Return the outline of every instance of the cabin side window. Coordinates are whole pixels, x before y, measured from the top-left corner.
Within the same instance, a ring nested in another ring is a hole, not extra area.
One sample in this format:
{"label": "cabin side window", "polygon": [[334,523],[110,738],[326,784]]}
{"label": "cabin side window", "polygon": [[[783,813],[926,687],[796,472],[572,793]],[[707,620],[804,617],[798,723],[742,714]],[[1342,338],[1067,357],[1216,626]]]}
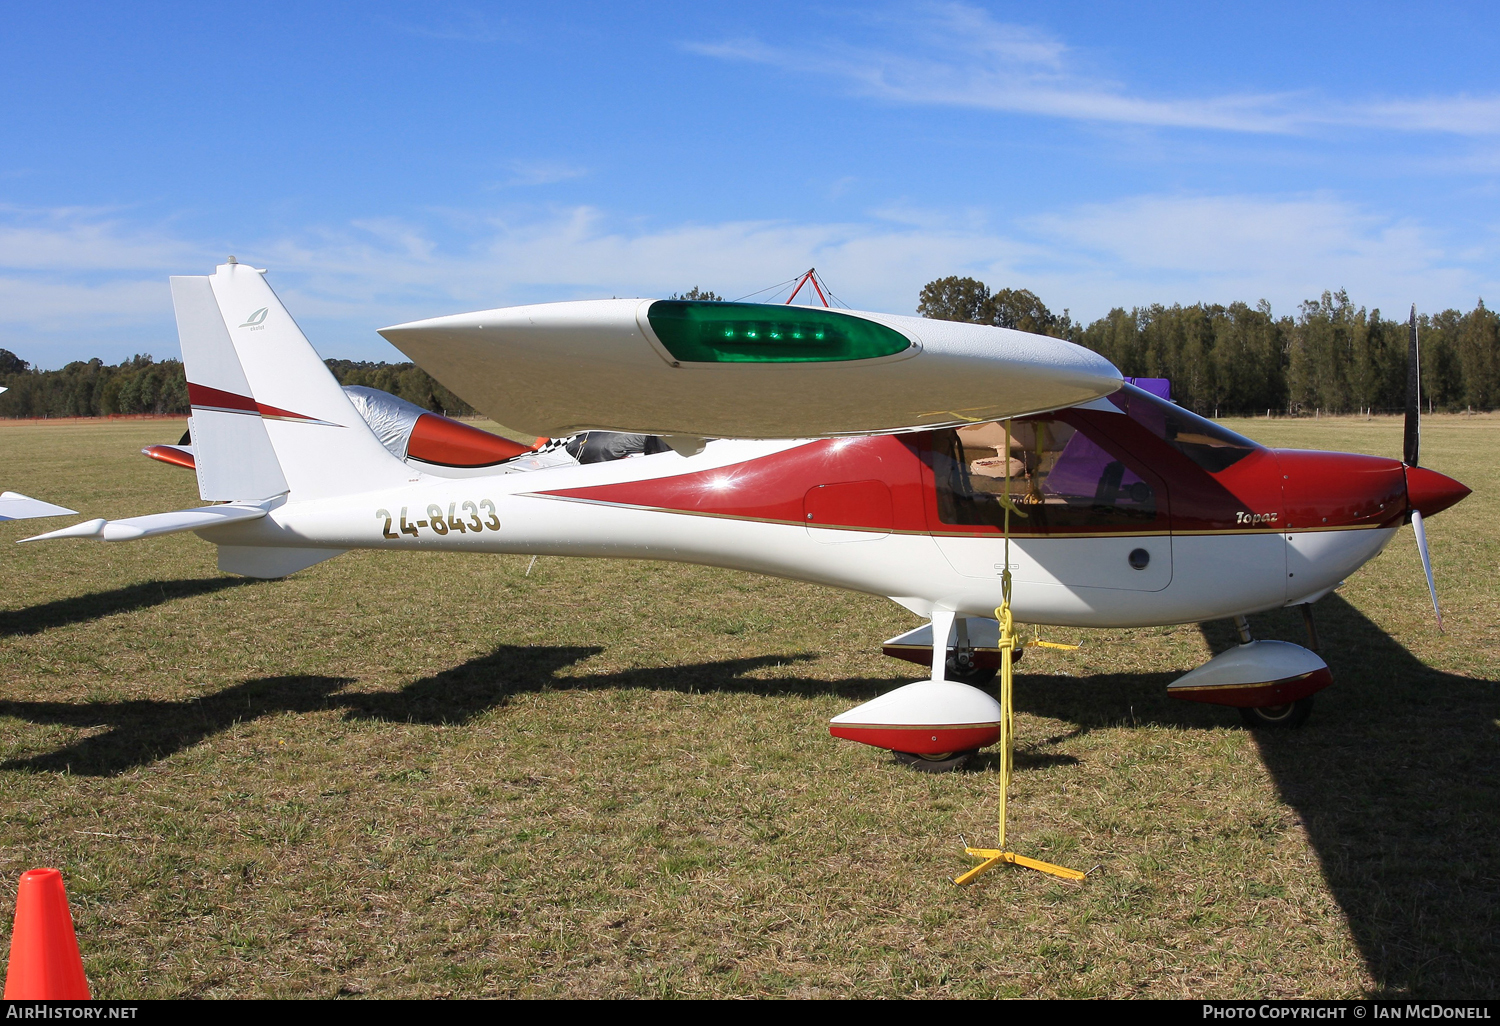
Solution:
{"label": "cabin side window", "polygon": [[999,497],[1006,494],[1024,517],[1011,515],[1011,531],[1020,534],[1044,533],[1052,529],[1148,525],[1157,518],[1157,498],[1153,488],[1081,430],[1058,419],[1038,417],[1012,421],[1008,451],[1004,423],[990,423],[934,432],[932,457],[940,518],[945,524],[1003,526],[1004,510]]}

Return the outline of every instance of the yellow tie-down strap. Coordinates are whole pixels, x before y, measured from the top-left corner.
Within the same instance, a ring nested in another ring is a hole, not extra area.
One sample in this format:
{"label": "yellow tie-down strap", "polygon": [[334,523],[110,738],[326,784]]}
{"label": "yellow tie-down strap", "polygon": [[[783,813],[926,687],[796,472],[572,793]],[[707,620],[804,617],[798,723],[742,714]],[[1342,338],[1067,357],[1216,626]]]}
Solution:
{"label": "yellow tie-down strap", "polygon": [[1079,881],[1083,880],[1087,874],[1077,870],[1033,859],[1010,852],[993,849],[965,848],[966,853],[985,861],[954,879],[956,885],[966,885],[988,870],[1001,863],[1013,864],[1039,871],[1065,879]]}
{"label": "yellow tie-down strap", "polygon": [[[994,611],[999,630],[1001,716],[998,827],[998,847],[994,849],[965,847],[966,853],[984,861],[953,880],[956,885],[967,885],[998,864],[1005,863],[1025,867],[1064,879],[1080,881],[1087,875],[1080,871],[1025,857],[1006,850],[1007,799],[1013,764],[1014,728],[1013,693],[1014,673],[1011,653],[1026,644],[1017,638],[1010,602],[1012,594],[1012,580],[1010,568],[1010,513],[1024,514],[1009,502],[1010,484],[1009,461],[1007,461],[1003,529],[1005,568],[1002,573],[1002,604]],[[1078,646],[1041,641],[1038,636],[1031,644],[1041,647],[1070,650]],[[1006,421],[1006,454],[1010,453],[1010,422]]]}

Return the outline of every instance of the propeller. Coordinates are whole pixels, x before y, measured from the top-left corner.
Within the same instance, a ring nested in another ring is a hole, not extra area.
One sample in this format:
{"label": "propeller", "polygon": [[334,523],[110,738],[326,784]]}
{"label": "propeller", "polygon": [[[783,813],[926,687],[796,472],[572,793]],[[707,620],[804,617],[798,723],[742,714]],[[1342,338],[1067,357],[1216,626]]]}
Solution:
{"label": "propeller", "polygon": [[1407,378],[1403,460],[1408,466],[1419,466],[1420,429],[1420,372],[1419,345],[1415,306],[1413,303],[1409,323],[1409,341],[1407,359]]}
{"label": "propeller", "polygon": [[[1419,467],[1420,433],[1420,366],[1419,343],[1415,307],[1413,303],[1410,316],[1407,367],[1408,372],[1404,432],[1403,461],[1409,468]],[[1443,631],[1441,614],[1436,591],[1422,513],[1414,508],[1410,516],[1439,631]]]}

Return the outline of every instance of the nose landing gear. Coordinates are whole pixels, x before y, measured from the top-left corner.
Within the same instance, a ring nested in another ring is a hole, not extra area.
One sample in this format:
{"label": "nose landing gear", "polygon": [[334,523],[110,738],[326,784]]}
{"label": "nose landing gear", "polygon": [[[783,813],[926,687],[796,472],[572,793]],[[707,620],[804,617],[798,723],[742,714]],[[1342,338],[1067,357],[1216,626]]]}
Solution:
{"label": "nose landing gear", "polygon": [[1299,727],[1307,720],[1312,711],[1314,699],[1312,694],[1292,702],[1279,705],[1256,707],[1240,707],[1239,711],[1244,725],[1251,729],[1289,729]]}
{"label": "nose landing gear", "polygon": [[1237,707],[1246,726],[1255,729],[1287,729],[1302,726],[1312,711],[1312,695],[1333,682],[1326,663],[1313,651],[1288,642],[1253,640],[1247,621],[1241,616],[1234,621],[1241,643],[1169,685],[1168,694],[1186,700]]}

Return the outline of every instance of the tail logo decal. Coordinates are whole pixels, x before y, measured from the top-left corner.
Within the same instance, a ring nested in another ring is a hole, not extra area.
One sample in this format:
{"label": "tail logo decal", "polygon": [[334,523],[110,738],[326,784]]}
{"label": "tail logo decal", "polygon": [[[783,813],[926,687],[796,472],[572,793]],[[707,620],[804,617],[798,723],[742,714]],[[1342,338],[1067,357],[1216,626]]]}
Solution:
{"label": "tail logo decal", "polygon": [[266,319],[268,314],[268,308],[263,307],[250,314],[245,322],[238,326],[242,328],[247,327],[254,328],[261,327]]}
{"label": "tail logo decal", "polygon": [[249,397],[194,383],[188,382],[189,397],[192,408],[198,410],[259,416],[263,418],[326,426],[341,427],[345,426],[259,403]]}

